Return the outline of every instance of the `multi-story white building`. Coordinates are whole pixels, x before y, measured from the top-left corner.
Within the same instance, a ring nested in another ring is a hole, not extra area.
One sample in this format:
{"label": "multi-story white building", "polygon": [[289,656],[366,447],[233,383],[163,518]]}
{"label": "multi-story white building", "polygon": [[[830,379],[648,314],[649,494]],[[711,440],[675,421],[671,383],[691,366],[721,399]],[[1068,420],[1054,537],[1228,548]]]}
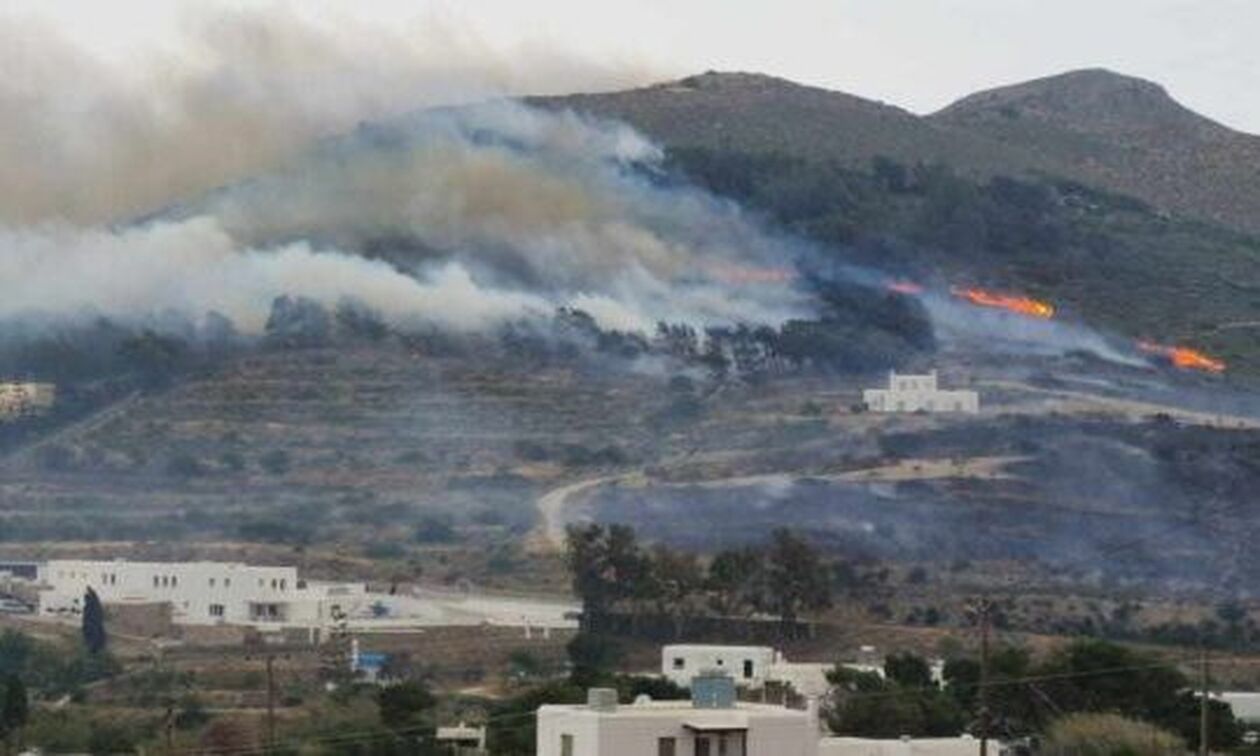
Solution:
{"label": "multi-story white building", "polygon": [[933,371],[925,375],[899,375],[894,371],[889,374],[888,388],[869,389],[863,390],[863,403],[872,412],[930,412],[979,413],[979,394],[970,390],[943,390],[939,388],[937,372]]}
{"label": "multi-story white building", "polygon": [[149,603],[170,603],[175,623],[194,625],[233,624],[278,624],[315,627],[327,624],[336,614],[357,612],[366,598],[365,586],[353,584],[309,584],[299,579],[296,567],[274,567],[216,562],[157,562],[54,560],[38,565],[39,613],[46,614],[80,613],[87,588],[93,589],[104,604]]}
{"label": "multi-story white building", "polygon": [[591,690],[586,705],[543,705],[537,712],[536,756],[755,756],[766,753],[775,756],[817,756],[820,738],[817,717],[813,710],[796,710],[774,705],[736,702],[733,679],[724,674],[701,674],[691,682],[692,700],[654,701],[643,698],[630,705],[618,705],[615,690]]}

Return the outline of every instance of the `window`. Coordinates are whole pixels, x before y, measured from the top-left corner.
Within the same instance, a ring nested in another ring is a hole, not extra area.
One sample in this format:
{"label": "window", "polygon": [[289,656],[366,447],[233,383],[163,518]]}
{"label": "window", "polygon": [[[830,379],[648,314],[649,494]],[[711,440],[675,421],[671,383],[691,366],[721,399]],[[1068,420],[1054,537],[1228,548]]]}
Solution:
{"label": "window", "polygon": [[286,589],[286,579],[281,579],[279,582],[279,587],[281,591],[287,590]]}
{"label": "window", "polygon": [[171,587],[176,587],[177,585],[177,577],[175,576],[171,576],[170,581]]}
{"label": "window", "polygon": [[696,738],[695,745],[695,756],[711,756],[711,742],[709,738],[704,736]]}
{"label": "window", "polygon": [[743,677],[746,679],[751,679],[754,675],[754,662],[750,659],[745,659],[743,665]]}
{"label": "window", "polygon": [[209,614],[213,617],[223,617],[225,614],[225,607],[221,604],[209,604]]}
{"label": "window", "polygon": [[561,749],[560,747],[561,756],[574,756],[574,737],[570,734],[562,734],[561,737]]}
{"label": "window", "polygon": [[682,657],[675,657],[673,660],[673,669],[677,670],[681,670],[685,668],[685,659]]}
{"label": "window", "polygon": [[231,585],[231,578],[224,578],[224,587],[230,587]]}
{"label": "window", "polygon": [[658,752],[657,756],[676,756],[676,738],[672,737],[662,737],[658,739]]}
{"label": "window", "polygon": [[160,583],[160,581],[159,577],[155,575],[153,578],[153,585],[155,588],[159,587]]}
{"label": "window", "polygon": [[215,587],[216,583],[216,579],[212,577],[208,579],[208,584],[211,588]]}

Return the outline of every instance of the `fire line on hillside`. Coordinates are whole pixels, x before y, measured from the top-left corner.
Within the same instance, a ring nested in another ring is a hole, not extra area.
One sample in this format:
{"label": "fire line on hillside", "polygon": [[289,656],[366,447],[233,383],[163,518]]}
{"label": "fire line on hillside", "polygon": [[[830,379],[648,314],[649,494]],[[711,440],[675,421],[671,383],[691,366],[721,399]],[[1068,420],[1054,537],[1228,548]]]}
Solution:
{"label": "fire line on hillside", "polygon": [[1223,373],[1227,368],[1226,363],[1195,349],[1182,346],[1168,346],[1140,339],[1136,344],[1140,350],[1146,353],[1164,357],[1175,366],[1182,369],[1197,370],[1213,373]]}

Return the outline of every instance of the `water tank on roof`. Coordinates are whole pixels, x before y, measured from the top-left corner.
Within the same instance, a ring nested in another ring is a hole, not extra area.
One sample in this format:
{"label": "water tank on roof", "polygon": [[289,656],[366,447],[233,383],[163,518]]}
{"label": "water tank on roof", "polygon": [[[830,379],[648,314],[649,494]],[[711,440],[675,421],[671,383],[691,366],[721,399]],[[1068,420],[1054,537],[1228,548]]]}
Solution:
{"label": "water tank on roof", "polygon": [[617,693],[616,689],[604,688],[592,688],[588,690],[587,706],[590,710],[605,712],[611,712],[616,710],[618,702]]}
{"label": "water tank on roof", "polygon": [[704,709],[728,709],[734,707],[736,699],[736,688],[734,680],[725,671],[716,669],[705,669],[692,679],[691,688],[693,707]]}

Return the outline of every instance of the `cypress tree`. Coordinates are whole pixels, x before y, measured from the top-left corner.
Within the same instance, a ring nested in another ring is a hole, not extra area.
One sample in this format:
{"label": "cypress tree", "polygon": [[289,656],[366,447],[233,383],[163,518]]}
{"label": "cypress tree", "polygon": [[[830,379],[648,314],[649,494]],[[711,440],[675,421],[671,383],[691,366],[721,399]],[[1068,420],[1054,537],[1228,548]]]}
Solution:
{"label": "cypress tree", "polygon": [[107,637],[104,622],[104,610],[99,598],[94,590],[90,586],[85,593],[82,620],[82,632],[85,645],[90,654],[97,655],[104,651],[107,643]]}

